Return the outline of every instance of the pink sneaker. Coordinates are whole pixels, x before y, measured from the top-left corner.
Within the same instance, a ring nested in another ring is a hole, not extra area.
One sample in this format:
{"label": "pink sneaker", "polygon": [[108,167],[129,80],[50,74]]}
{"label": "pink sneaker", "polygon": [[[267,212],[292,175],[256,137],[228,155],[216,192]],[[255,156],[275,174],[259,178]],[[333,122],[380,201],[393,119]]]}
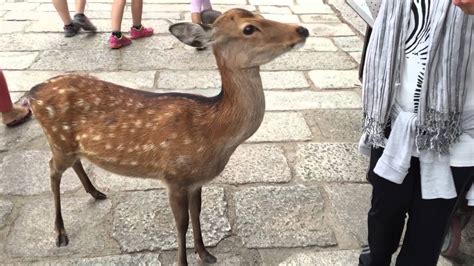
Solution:
{"label": "pink sneaker", "polygon": [[153,35],[153,30],[152,28],[148,28],[141,26],[141,27],[138,31],[136,28],[132,27],[131,26],[130,33],[130,38],[133,39],[137,39],[145,37],[148,37]]}
{"label": "pink sneaker", "polygon": [[117,38],[116,36],[112,35],[111,34],[108,41],[110,49],[111,48],[114,49],[122,48],[121,47],[130,45],[132,43],[131,39],[128,38],[122,34],[121,38]]}

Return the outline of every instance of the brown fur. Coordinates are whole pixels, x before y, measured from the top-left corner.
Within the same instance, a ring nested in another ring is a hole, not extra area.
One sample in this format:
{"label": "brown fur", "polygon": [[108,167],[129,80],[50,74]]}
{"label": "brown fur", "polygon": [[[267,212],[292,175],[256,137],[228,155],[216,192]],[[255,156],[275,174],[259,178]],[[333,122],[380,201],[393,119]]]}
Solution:
{"label": "brown fur", "polygon": [[[80,159],[85,158],[105,169],[118,174],[134,177],[155,178],[162,179],[169,189],[170,203],[178,228],[178,263],[186,266],[185,237],[189,221],[188,209],[194,230],[195,248],[201,259],[208,262],[214,262],[215,258],[207,252],[202,241],[199,218],[201,205],[201,186],[215,177],[223,170],[231,155],[237,147],[257,130],[263,118],[265,107],[264,96],[258,66],[289,50],[293,44],[303,42],[305,38],[296,32],[297,26],[269,21],[244,10],[230,10],[215,22],[212,34],[213,51],[222,77],[222,93],[214,98],[185,94],[157,94],[127,88],[88,76],[74,75],[59,76],[42,83],[31,90],[30,103],[34,114],[42,127],[50,145],[53,156],[50,162],[52,188],[55,200],[57,241],[58,246],[67,245],[68,241],[61,216],[59,186],[62,173],[71,165],[80,178],[87,192],[99,200],[106,196],[95,189],[82,167]],[[244,36],[241,29],[248,24],[255,25],[261,30],[252,36]]]}

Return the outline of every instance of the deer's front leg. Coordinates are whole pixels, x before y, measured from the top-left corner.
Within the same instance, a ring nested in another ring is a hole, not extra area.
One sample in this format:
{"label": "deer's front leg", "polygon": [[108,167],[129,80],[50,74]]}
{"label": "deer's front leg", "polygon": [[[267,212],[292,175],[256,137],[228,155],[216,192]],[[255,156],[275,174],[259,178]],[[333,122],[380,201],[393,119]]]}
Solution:
{"label": "deer's front leg", "polygon": [[199,188],[189,193],[189,207],[193,229],[193,233],[195,250],[198,254],[201,260],[206,263],[214,263],[218,260],[207,251],[203,243],[201,229],[200,224],[201,202],[202,202],[201,197],[201,188]]}
{"label": "deer's front leg", "polygon": [[169,192],[169,198],[170,204],[175,220],[178,235],[177,239],[178,245],[178,266],[187,266],[186,248],[186,235],[189,224],[188,203],[188,194],[187,190],[182,188],[170,187]]}

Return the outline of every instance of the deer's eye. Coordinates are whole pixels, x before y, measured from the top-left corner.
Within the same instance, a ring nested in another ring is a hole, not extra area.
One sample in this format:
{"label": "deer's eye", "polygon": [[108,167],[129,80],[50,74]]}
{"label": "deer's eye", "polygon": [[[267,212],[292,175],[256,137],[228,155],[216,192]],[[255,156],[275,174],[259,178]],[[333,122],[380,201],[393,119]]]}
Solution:
{"label": "deer's eye", "polygon": [[249,35],[253,34],[256,30],[256,27],[252,25],[248,25],[244,27],[243,32],[245,35]]}

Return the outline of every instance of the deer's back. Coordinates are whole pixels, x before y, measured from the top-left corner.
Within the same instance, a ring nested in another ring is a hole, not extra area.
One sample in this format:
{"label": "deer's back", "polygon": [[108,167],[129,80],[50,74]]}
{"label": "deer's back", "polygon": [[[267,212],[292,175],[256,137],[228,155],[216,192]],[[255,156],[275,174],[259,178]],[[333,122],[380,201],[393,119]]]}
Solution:
{"label": "deer's back", "polygon": [[222,164],[227,162],[228,158],[219,158],[220,155],[230,156],[229,151],[223,151],[219,144],[212,145],[211,123],[216,111],[211,100],[204,98],[192,98],[173,95],[162,95],[133,90],[90,77],[69,75],[55,78],[32,89],[30,101],[33,113],[43,128],[51,147],[65,154],[74,154],[79,157],[84,157],[107,170],[124,175],[148,177],[165,177],[185,176],[191,178],[212,175],[220,170]]}

